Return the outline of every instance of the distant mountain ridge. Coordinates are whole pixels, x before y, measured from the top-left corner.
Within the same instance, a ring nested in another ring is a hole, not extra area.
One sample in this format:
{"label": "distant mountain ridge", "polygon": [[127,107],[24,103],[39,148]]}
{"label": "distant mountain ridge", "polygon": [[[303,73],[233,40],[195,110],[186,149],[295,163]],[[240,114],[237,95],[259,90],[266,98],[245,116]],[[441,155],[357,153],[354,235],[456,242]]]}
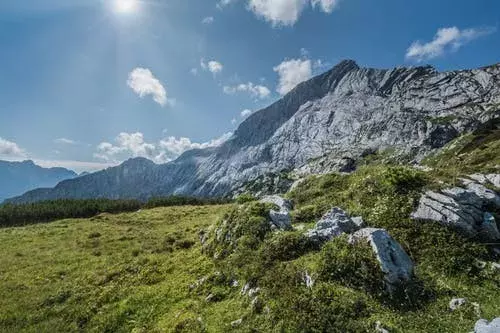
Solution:
{"label": "distant mountain ridge", "polygon": [[0,160],[0,203],[5,199],[25,193],[27,191],[42,187],[53,187],[62,180],[74,178],[78,175],[70,170],[63,168],[44,168],[37,165],[32,161],[15,162],[3,161]]}
{"label": "distant mountain ridge", "polygon": [[303,174],[320,173],[342,170],[368,152],[389,149],[398,154],[417,160],[461,135],[477,129],[482,124],[500,116],[500,64],[471,70],[440,72],[429,66],[387,69],[362,68],[351,60],[345,60],[326,72],[300,84],[281,99],[266,108],[254,113],[241,124],[230,139],[218,147],[188,151],[173,161],[161,166],[142,158],[129,160],[119,166],[60,183],[55,188],[32,191],[11,201],[18,203],[60,198],[130,198],[145,199],[155,196],[178,194],[198,196],[224,196],[265,174],[294,170]]}

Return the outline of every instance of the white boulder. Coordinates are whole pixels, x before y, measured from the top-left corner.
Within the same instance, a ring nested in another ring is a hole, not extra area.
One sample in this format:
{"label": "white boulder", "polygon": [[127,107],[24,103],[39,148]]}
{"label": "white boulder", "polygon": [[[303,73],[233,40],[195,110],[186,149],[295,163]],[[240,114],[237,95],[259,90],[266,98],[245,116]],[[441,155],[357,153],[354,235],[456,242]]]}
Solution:
{"label": "white boulder", "polygon": [[349,242],[351,243],[366,242],[370,244],[375,255],[381,267],[382,272],[384,273],[386,282],[392,285],[411,280],[413,276],[414,265],[411,259],[398,242],[397,242],[390,236],[386,230],[373,228],[365,228],[356,232],[349,237]]}

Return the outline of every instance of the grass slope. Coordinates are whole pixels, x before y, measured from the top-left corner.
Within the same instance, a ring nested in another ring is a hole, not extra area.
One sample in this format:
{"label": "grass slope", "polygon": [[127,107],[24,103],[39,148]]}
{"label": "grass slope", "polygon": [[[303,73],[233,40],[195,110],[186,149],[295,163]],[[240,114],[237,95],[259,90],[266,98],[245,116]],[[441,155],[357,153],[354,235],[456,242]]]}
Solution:
{"label": "grass slope", "polygon": [[205,296],[192,295],[189,286],[202,276],[213,273],[214,267],[212,261],[200,254],[198,232],[200,228],[205,228],[227,211],[231,205],[197,207],[193,206],[160,208],[133,213],[114,215],[105,214],[89,219],[69,219],[51,223],[15,228],[0,229],[0,332],[162,332],[189,331],[198,325],[198,317],[203,318],[203,325],[211,332],[222,332],[228,323],[238,318],[238,303],[230,299],[224,302],[210,303],[205,302]]}

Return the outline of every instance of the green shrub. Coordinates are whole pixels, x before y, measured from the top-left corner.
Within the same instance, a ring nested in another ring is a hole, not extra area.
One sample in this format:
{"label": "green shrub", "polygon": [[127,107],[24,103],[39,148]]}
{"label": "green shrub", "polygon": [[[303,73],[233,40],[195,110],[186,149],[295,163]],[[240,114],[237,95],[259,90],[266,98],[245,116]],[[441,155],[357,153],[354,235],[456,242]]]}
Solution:
{"label": "green shrub", "polygon": [[312,250],[319,250],[318,244],[312,241],[300,232],[285,232],[276,234],[265,242],[260,249],[260,255],[262,262],[269,266],[278,261],[288,261],[296,259]]}
{"label": "green shrub", "polygon": [[338,237],[326,244],[322,249],[320,262],[318,270],[319,278],[324,281],[329,281],[336,282],[344,286],[363,290],[372,294],[379,295],[383,294],[385,289],[384,282],[384,277],[379,264],[368,244],[360,243],[350,245],[345,237]]}
{"label": "green shrub", "polygon": [[255,196],[249,193],[245,193],[240,195],[235,199],[236,203],[241,204],[247,203],[249,202],[256,201],[257,199]]}

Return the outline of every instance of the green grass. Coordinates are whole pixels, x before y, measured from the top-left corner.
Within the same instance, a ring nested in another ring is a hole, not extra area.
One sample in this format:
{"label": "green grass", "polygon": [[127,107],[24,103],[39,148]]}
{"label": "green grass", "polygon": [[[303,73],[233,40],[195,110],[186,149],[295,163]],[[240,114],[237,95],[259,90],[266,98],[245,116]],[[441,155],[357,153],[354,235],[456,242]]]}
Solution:
{"label": "green grass", "polygon": [[202,318],[204,327],[211,332],[226,331],[230,322],[239,318],[240,301],[236,298],[214,303],[205,302],[206,294],[193,294],[189,286],[202,277],[214,273],[214,266],[211,260],[201,254],[198,238],[199,229],[207,227],[232,206],[219,206],[159,208],[140,212],[115,215],[105,214],[93,218],[64,220],[42,225],[0,229],[0,332],[69,332],[78,331],[101,332],[167,332],[189,330],[191,321],[199,325],[198,318]]}
{"label": "green grass", "polygon": [[[296,203],[292,215],[294,225],[309,228],[328,210],[335,206],[343,208],[352,216],[361,216],[370,227],[385,228],[403,247],[415,262],[415,280],[397,287],[394,294],[388,294],[382,273],[370,248],[364,244],[349,244],[344,236],[322,245],[310,240],[300,231],[272,231],[267,215],[272,205],[259,203],[250,195],[241,195],[235,204],[204,206],[180,206],[150,209],[114,215],[107,213],[84,219],[67,219],[49,223],[0,229],[0,332],[372,332],[378,320],[391,332],[469,332],[479,318],[492,319],[500,315],[500,273],[490,268],[478,269],[477,261],[498,262],[489,244],[465,238],[456,232],[434,223],[415,222],[409,218],[424,190],[448,186],[467,173],[493,171],[500,164],[498,123],[463,137],[425,161],[435,169],[425,172],[386,161],[388,153],[380,153],[365,159],[355,173],[312,176],[286,195]],[[455,297],[467,297],[468,305],[452,312],[448,308],[448,302]],[[261,290],[255,300],[239,292],[246,283]],[[306,272],[315,282],[311,289],[305,286]],[[241,318],[241,326],[231,328],[231,322]]]}

